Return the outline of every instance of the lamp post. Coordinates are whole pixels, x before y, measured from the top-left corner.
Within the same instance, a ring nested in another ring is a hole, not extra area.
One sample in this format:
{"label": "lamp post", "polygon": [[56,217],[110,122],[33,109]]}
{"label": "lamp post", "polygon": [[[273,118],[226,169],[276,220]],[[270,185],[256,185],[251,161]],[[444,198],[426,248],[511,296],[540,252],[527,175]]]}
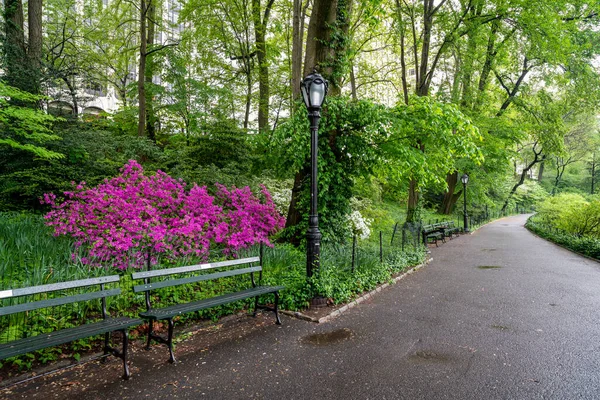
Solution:
{"label": "lamp post", "polygon": [[301,91],[303,99],[308,111],[308,117],[310,122],[311,136],[311,196],[309,222],[307,234],[307,277],[313,276],[313,270],[317,270],[320,265],[320,242],[322,236],[318,227],[318,217],[317,198],[318,194],[317,177],[318,134],[318,128],[321,115],[320,110],[327,93],[328,84],[326,80],[314,70],[301,83]]}
{"label": "lamp post", "polygon": [[467,233],[469,232],[468,222],[467,209],[467,185],[469,178],[468,173],[467,175],[466,173],[462,175],[461,180],[463,184],[463,192],[464,206],[463,211],[464,221],[464,232]]}

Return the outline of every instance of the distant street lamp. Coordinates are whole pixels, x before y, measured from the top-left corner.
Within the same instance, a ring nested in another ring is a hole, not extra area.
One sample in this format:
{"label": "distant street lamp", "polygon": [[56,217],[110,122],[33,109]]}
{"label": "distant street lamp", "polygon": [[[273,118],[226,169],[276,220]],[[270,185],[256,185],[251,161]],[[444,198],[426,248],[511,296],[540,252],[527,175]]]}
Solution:
{"label": "distant street lamp", "polygon": [[318,128],[321,115],[320,110],[326,96],[328,87],[328,82],[320,75],[315,70],[301,81],[301,91],[303,99],[308,111],[308,117],[310,122],[311,136],[311,197],[309,221],[309,225],[307,233],[307,277],[313,276],[313,270],[318,270],[320,263],[320,243],[322,236],[318,227],[318,217],[317,198],[318,194],[317,177],[318,133]]}
{"label": "distant street lamp", "polygon": [[467,233],[469,232],[468,222],[467,209],[467,184],[469,180],[469,176],[466,173],[462,175],[461,180],[463,184],[463,192],[464,206],[463,210],[464,222],[464,232]]}

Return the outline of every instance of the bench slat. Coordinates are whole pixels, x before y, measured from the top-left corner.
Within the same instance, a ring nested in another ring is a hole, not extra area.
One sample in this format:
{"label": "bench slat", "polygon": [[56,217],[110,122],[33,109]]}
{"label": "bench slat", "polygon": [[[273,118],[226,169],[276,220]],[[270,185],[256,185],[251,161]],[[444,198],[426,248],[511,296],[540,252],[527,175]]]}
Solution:
{"label": "bench slat", "polygon": [[51,299],[25,303],[11,306],[0,307],[0,316],[9,315],[21,312],[29,311],[43,308],[57,306],[72,303],[91,300],[106,297],[118,295],[121,293],[121,289],[117,288],[115,289],[103,290],[75,295],[55,298]]}
{"label": "bench slat", "polygon": [[221,305],[265,294],[276,292],[284,289],[284,286],[260,286],[255,288],[251,288],[243,291],[223,295],[211,298],[185,304],[179,304],[159,309],[154,309],[140,313],[140,317],[147,319],[157,320],[173,318],[172,317]]}
{"label": "bench slat", "polygon": [[51,284],[4,290],[0,292],[0,299],[42,293],[50,292],[59,290],[89,286],[115,282],[119,281],[119,275],[112,275],[109,276],[70,281]]}
{"label": "bench slat", "polygon": [[121,317],[108,319],[93,323],[49,333],[40,334],[36,336],[18,340],[5,344],[0,345],[0,360],[46,348],[59,345],[79,339],[128,328],[132,326],[139,325],[143,322],[141,319],[135,318]]}
{"label": "bench slat", "polygon": [[133,290],[137,293],[140,292],[144,292],[158,289],[168,287],[191,283],[227,277],[256,272],[260,272],[263,268],[259,266],[255,267],[252,267],[207,274],[184,278],[163,281],[139,285],[134,286]]}
{"label": "bench slat", "polygon": [[260,257],[252,257],[241,259],[224,261],[211,263],[207,263],[189,266],[170,268],[152,271],[138,272],[132,274],[132,279],[136,280],[139,279],[176,274],[198,271],[217,268],[251,263],[260,261]]}

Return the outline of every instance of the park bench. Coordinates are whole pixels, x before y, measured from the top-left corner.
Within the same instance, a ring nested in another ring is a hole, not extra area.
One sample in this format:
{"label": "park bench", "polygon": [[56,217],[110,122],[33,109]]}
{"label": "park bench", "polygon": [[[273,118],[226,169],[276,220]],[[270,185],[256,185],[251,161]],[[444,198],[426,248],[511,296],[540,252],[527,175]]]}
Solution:
{"label": "park bench", "polygon": [[439,223],[435,223],[437,224],[423,225],[422,230],[423,242],[426,246],[431,240],[435,244],[437,248],[438,245],[438,239],[445,243],[444,233],[440,230],[441,224]]}
{"label": "park bench", "polygon": [[[104,334],[104,356],[113,355],[121,359],[123,363],[124,373],[123,378],[128,379],[130,374],[127,362],[128,340],[128,329],[133,326],[142,324],[142,319],[123,317],[111,318],[107,311],[106,302],[107,297],[119,295],[122,291],[118,288],[106,289],[105,285],[119,282],[119,275],[108,276],[6,290],[0,291],[0,298],[3,302],[0,312],[0,317],[9,318],[15,314],[22,313],[31,318],[36,312],[42,318],[48,318],[48,314],[44,314],[41,310],[62,306],[71,306],[78,305],[84,307],[84,303],[99,299],[102,318],[98,321],[23,338],[10,341],[0,345],[0,360],[22,355],[50,347],[57,346],[77,340]],[[110,346],[110,334],[116,331],[121,331],[123,342],[121,351]],[[31,296],[31,300],[25,298],[26,302],[19,302],[15,299],[26,296]],[[4,306],[5,303],[19,303],[8,305]],[[85,318],[92,318],[88,314]]]}
{"label": "park bench", "polygon": [[[281,324],[278,311],[279,291],[285,288],[281,286],[261,286],[262,274],[262,266],[258,265],[260,261],[259,257],[247,258],[173,268],[132,273],[133,280],[143,279],[145,283],[134,286],[134,293],[145,292],[146,308],[145,312],[140,313],[140,317],[148,321],[148,336],[146,349],[149,349],[152,341],[164,344],[169,348],[170,355],[169,362],[175,362],[173,350],[173,340],[174,318],[178,316],[250,298],[255,298],[254,311],[254,317],[259,306],[258,301],[261,295],[273,293],[275,297],[274,307],[268,309],[275,312],[276,324]],[[197,283],[203,281],[211,281],[223,278],[244,275],[249,276],[250,287],[240,291],[220,295],[215,297],[159,308],[152,308],[150,291],[181,285]],[[167,338],[154,333],[153,322],[162,320],[166,320],[168,324]],[[222,269],[229,268],[218,272],[204,273],[208,270]],[[258,285],[255,279],[254,273],[259,273]],[[161,278],[164,280],[151,282],[151,278]],[[185,277],[173,277],[183,275]]]}
{"label": "park bench", "polygon": [[448,238],[452,239],[454,234],[459,235],[460,228],[459,230],[459,228],[455,226],[454,221],[445,221],[447,222],[442,222],[441,229],[445,236],[446,237],[450,237]]}

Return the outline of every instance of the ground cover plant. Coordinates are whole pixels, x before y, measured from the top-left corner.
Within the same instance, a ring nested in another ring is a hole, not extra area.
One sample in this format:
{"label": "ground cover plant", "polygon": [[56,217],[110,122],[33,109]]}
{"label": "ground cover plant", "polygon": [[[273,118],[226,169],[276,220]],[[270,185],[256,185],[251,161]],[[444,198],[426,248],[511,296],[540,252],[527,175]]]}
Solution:
{"label": "ground cover plant", "polygon": [[600,198],[596,195],[587,197],[577,193],[562,193],[555,196],[550,197],[540,203],[537,207],[537,214],[529,219],[526,226],[532,231],[545,238],[579,253],[600,260]]}

